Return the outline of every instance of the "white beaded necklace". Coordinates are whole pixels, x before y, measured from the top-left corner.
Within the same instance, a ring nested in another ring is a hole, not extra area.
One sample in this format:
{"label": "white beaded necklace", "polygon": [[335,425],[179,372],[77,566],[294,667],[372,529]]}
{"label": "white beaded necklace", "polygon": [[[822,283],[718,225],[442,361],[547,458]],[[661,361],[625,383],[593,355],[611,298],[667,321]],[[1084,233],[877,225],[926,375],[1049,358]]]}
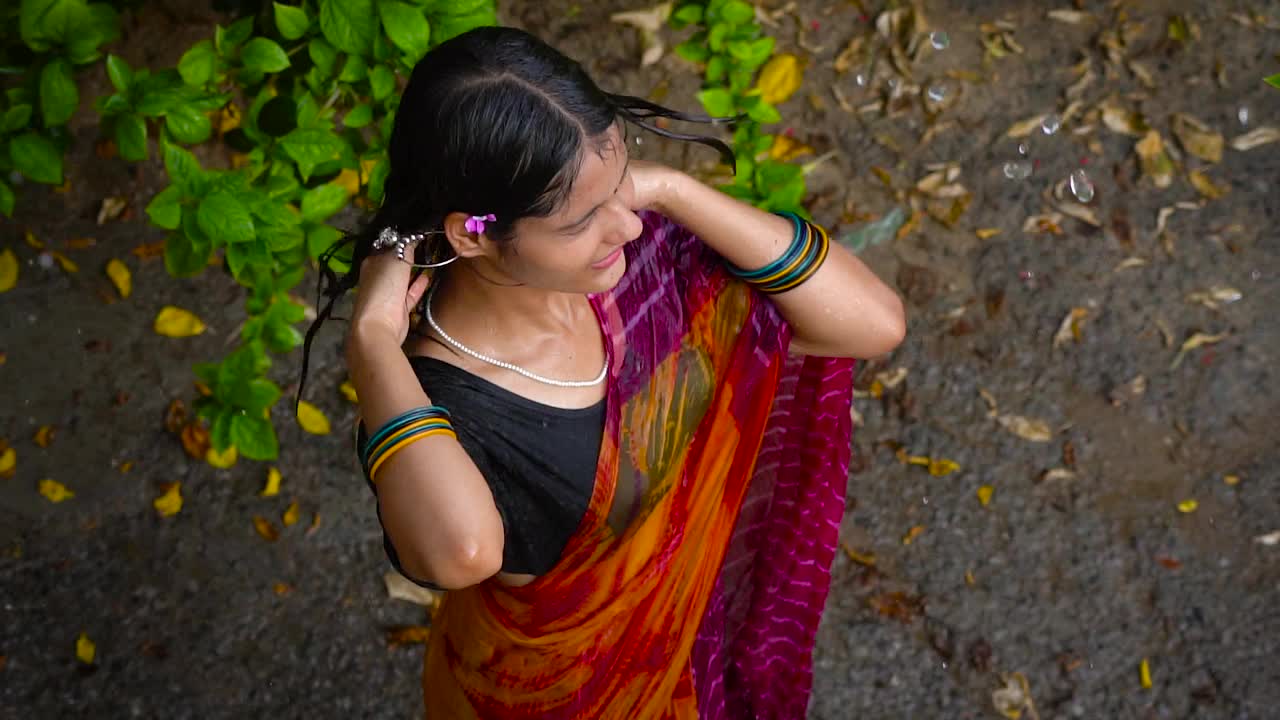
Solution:
{"label": "white beaded necklace", "polygon": [[584,381],[572,381],[558,380],[541,376],[518,366],[486,356],[467,347],[451,337],[436,323],[431,311],[431,304],[435,288],[434,283],[427,295],[424,305],[425,317],[430,327],[448,344],[454,348],[480,361],[509,370],[535,381],[554,386],[574,388],[595,386],[604,381],[607,376],[609,364],[607,353],[607,347],[603,366],[598,376],[592,380]]}

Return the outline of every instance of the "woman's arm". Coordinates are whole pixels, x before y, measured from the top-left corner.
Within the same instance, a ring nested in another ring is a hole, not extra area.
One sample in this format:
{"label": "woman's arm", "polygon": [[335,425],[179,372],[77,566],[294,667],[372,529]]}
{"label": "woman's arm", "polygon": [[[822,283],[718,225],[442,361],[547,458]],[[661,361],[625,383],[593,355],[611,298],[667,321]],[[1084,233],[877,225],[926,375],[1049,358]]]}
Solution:
{"label": "woman's arm", "polygon": [[[411,443],[390,457],[377,473],[377,495],[384,527],[407,573],[449,590],[476,585],[499,572],[503,560],[504,529],[491,491],[481,473],[456,439],[434,435]],[[431,404],[394,334],[376,324],[354,325],[346,344],[346,357],[351,379],[359,398],[361,415],[370,434],[400,413]],[[450,408],[454,413],[466,411],[462,408]]]}
{"label": "woman's arm", "polygon": [[[877,277],[863,262],[834,241],[824,264],[812,277],[796,288],[771,297],[793,330],[792,352],[822,356],[868,358],[888,353],[903,341],[906,328],[903,304],[897,294]],[[724,258],[740,268],[754,269],[764,267],[786,253],[794,235],[791,221],[758,209],[708,186],[677,170],[632,160],[638,198],[647,196],[651,207],[692,232]],[[649,178],[635,177],[639,165],[639,175],[651,174]]]}

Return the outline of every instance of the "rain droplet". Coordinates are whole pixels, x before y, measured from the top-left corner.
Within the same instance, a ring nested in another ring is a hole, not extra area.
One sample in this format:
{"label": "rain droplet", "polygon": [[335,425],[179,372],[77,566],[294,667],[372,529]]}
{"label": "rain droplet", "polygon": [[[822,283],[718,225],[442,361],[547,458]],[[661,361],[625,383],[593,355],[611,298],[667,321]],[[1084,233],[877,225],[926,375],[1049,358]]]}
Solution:
{"label": "rain droplet", "polygon": [[44,269],[50,269],[54,266],[55,262],[54,258],[49,253],[43,252],[38,255],[38,264]]}
{"label": "rain droplet", "polygon": [[639,146],[643,144],[643,138],[639,136],[635,136],[635,144]]}
{"label": "rain droplet", "polygon": [[1061,120],[1059,116],[1051,113],[1044,118],[1041,123],[1041,129],[1045,135],[1052,135],[1060,129],[1061,125]]}
{"label": "rain droplet", "polygon": [[1029,145],[1026,143],[1020,143],[1018,147],[1018,151],[1020,155],[1026,157],[1029,153]]}
{"label": "rain droplet", "polygon": [[855,84],[861,87],[866,87],[868,84],[868,79],[866,74],[860,72],[856,74],[854,78]]}
{"label": "rain droplet", "polygon": [[926,91],[927,98],[934,103],[941,103],[945,98],[947,94],[947,88],[941,84],[935,84],[928,87]]}
{"label": "rain droplet", "polygon": [[1083,203],[1088,203],[1093,199],[1095,192],[1094,186],[1087,174],[1083,169],[1077,169],[1070,174],[1069,183],[1072,194]]}
{"label": "rain droplet", "polygon": [[1006,177],[1011,180],[1018,181],[1024,180],[1032,174],[1032,164],[1024,160],[1006,162],[1003,167],[1003,172]]}
{"label": "rain droplet", "polygon": [[1250,118],[1250,109],[1246,106],[1242,106],[1238,109],[1237,116],[1238,120],[1241,125],[1248,125]]}
{"label": "rain droplet", "polygon": [[892,77],[887,80],[887,86],[890,91],[896,91],[900,84],[898,78]]}
{"label": "rain droplet", "polygon": [[950,40],[947,32],[939,30],[937,30],[930,33],[929,38],[932,47],[937,50],[943,50],[949,47]]}

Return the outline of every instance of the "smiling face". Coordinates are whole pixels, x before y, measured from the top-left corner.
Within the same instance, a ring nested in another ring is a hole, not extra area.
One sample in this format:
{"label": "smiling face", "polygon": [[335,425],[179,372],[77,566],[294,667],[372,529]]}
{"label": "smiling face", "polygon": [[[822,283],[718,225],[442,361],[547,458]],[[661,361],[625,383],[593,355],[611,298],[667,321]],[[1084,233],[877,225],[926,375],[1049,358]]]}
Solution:
{"label": "smiling face", "polygon": [[513,240],[501,243],[481,241],[476,260],[509,279],[527,286],[572,293],[599,293],[613,288],[621,278],[627,266],[622,247],[640,235],[644,226],[632,209],[634,188],[627,170],[629,157],[621,128],[616,124],[602,137],[585,143],[581,164],[568,196],[552,214],[546,217],[524,218],[515,223]]}

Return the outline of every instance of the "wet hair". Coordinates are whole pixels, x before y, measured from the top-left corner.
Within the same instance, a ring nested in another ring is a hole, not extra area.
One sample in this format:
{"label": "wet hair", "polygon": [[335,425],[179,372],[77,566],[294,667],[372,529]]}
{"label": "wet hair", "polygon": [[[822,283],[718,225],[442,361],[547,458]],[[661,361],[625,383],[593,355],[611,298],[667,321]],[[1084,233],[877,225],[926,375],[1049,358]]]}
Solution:
{"label": "wet hair", "polygon": [[[313,337],[345,292],[357,287],[361,262],[373,252],[372,243],[381,230],[390,226],[403,234],[443,229],[444,218],[451,213],[494,214],[498,220],[486,224],[486,235],[500,243],[511,239],[515,222],[523,218],[550,216],[567,200],[587,149],[603,152],[610,129],[623,120],[660,136],[699,143],[716,149],[732,169],[736,163],[730,146],[712,137],[682,133],[654,124],[658,118],[717,124],[734,120],[679,112],[641,98],[602,91],[579,64],[527,32],[513,28],[483,26],[453,38],[430,50],[415,66],[400,101],[388,146],[389,170],[380,207],[361,229],[347,234],[321,255],[316,318],[306,334],[301,378],[295,399],[301,399]],[[434,262],[451,256],[444,234],[434,234],[417,247],[418,263]],[[331,258],[350,256],[351,270],[341,276],[329,267]]]}

